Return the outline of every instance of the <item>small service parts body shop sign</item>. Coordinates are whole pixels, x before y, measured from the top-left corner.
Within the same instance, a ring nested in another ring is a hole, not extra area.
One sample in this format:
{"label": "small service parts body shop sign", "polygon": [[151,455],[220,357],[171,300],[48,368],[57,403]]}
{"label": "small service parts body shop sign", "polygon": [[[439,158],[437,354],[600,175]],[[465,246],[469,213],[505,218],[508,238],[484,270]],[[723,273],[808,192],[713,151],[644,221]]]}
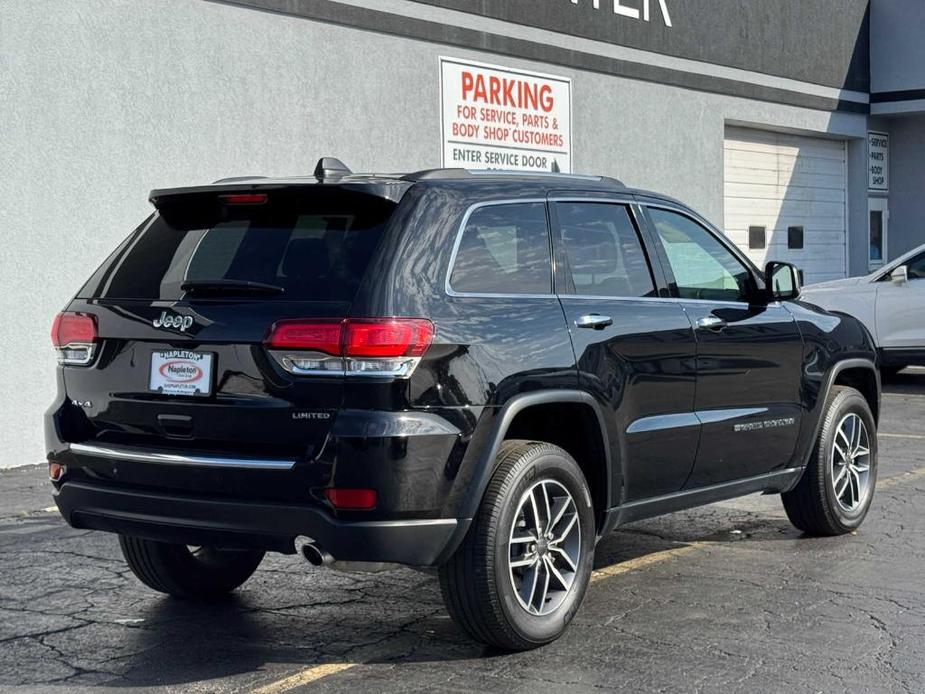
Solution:
{"label": "small service parts body shop sign", "polygon": [[572,173],[571,126],[571,80],[565,78],[448,58],[440,58],[442,115],[443,166],[454,168],[520,170],[527,171],[552,171],[556,168],[563,173]]}

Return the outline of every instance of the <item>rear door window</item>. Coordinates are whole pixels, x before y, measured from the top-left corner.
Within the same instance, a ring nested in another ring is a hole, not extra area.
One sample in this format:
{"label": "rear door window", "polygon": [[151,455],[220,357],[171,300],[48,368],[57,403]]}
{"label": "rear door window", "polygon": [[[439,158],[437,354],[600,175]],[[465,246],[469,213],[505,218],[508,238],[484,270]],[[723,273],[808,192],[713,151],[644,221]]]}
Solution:
{"label": "rear door window", "polygon": [[545,202],[531,202],[493,205],[476,208],[469,216],[458,243],[449,281],[451,291],[476,294],[550,294],[552,288],[551,255]]}
{"label": "rear door window", "polygon": [[600,297],[655,297],[656,293],[654,282],[642,244],[625,205],[610,203],[572,202],[558,202],[555,207],[568,267],[575,294]]}
{"label": "rear door window", "polygon": [[223,206],[215,194],[193,196],[162,204],[161,211],[146,228],[142,227],[86,284],[80,298],[143,300],[180,300],[190,295],[183,287],[195,283],[256,283],[280,290],[268,293],[281,300],[350,301],[355,294],[394,208],[394,203],[374,196],[343,191],[271,191],[263,205]]}

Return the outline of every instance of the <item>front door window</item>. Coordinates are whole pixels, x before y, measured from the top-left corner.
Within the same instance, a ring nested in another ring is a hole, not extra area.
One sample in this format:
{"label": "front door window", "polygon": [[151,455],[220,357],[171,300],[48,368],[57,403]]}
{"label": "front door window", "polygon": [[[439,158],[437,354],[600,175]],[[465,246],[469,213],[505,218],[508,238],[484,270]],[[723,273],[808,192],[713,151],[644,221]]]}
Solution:
{"label": "front door window", "polygon": [[752,292],[752,274],[721,242],[702,226],[685,215],[659,208],[650,208],[649,212],[665,251],[675,280],[679,297],[685,299],[739,302],[747,302]]}
{"label": "front door window", "polygon": [[907,263],[908,274],[909,280],[918,280],[925,279],[925,253],[922,253],[914,258]]}

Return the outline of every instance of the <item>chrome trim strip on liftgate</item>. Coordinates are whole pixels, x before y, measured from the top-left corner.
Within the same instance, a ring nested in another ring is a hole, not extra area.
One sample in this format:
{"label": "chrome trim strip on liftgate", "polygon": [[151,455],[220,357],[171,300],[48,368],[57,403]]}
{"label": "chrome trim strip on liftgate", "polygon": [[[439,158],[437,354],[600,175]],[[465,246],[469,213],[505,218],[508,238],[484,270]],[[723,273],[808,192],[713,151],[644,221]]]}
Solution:
{"label": "chrome trim strip on liftgate", "polygon": [[70,445],[71,452],[80,455],[84,455],[107,459],[159,464],[242,469],[283,470],[290,470],[296,463],[292,460],[235,458],[189,455],[161,452],[142,452],[132,449],[114,446],[100,446],[74,443]]}

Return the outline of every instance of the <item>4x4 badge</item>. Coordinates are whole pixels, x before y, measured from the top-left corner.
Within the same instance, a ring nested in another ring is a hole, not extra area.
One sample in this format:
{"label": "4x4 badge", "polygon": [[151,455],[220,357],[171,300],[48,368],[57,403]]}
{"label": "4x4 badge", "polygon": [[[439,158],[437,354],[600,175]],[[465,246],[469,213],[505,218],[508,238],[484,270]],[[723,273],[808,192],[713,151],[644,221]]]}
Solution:
{"label": "4x4 badge", "polygon": [[152,323],[155,328],[159,328],[163,327],[170,328],[178,328],[181,332],[185,332],[195,322],[191,316],[168,315],[166,311],[163,311],[159,318],[155,319]]}

